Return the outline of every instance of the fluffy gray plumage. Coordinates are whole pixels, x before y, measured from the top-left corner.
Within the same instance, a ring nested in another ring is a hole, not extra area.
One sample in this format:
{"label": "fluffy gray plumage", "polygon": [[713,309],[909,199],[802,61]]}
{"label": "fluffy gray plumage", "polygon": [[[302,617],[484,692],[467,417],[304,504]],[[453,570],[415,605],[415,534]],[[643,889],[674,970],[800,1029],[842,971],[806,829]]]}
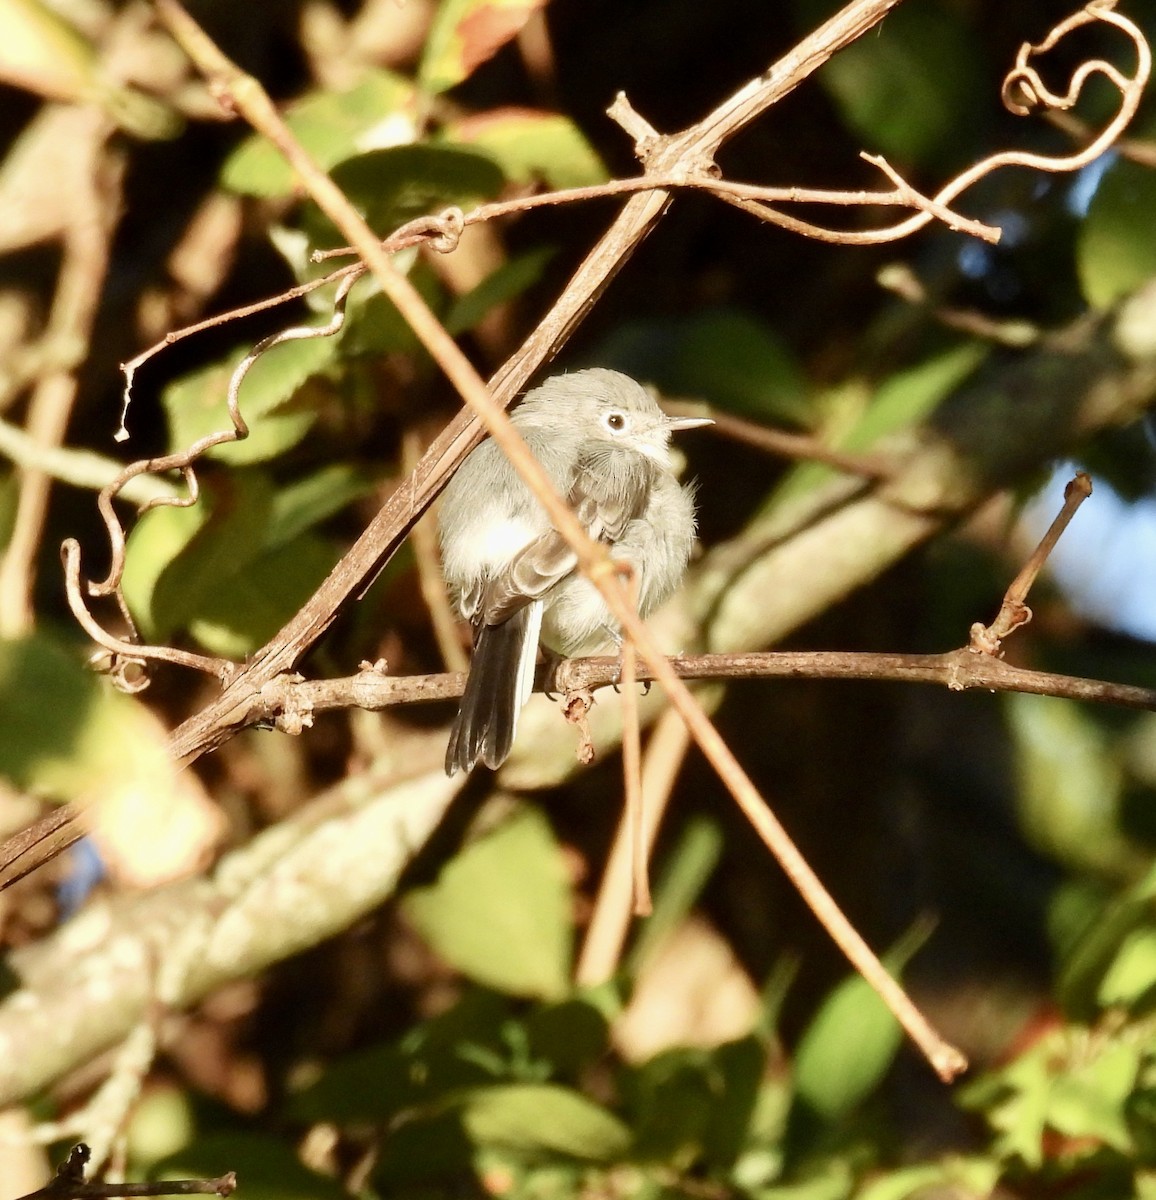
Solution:
{"label": "fluffy gray plumage", "polygon": [[[530,694],[539,642],[563,656],[590,653],[618,639],[617,625],[596,588],[576,568],[576,558],[495,442],[486,440],[470,454],[445,491],[439,517],[444,575],[462,615],[475,626],[475,650],[471,671],[447,748],[446,773],[471,769],[479,759],[492,769],[502,764],[512,746],[520,710]],[[639,613],[645,617],[674,591],[684,574],[694,541],[693,489],[680,485],[673,475],[668,448],[672,431],[710,422],[666,417],[648,391],[627,376],[603,368],[552,377],[528,394],[511,418],[561,495],[565,496],[590,536],[609,545],[612,556],[630,562],[636,573]]]}

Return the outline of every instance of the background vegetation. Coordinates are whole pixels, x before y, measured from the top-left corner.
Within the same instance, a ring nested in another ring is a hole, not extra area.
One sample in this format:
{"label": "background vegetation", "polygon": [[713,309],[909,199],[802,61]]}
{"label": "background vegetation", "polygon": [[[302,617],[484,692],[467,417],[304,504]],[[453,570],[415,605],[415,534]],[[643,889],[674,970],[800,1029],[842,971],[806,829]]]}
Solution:
{"label": "background vegetation", "polygon": [[[939,1083],[819,928],[708,769],[670,730],[650,758],[677,775],[654,857],[656,915],[636,925],[613,979],[575,985],[576,963],[622,803],[616,698],[602,692],[594,713],[596,764],[577,767],[574,731],[539,697],[508,769],[457,788],[439,775],[450,705],[320,715],[302,737],[250,729],[187,771],[169,762],[164,733],[208,701],[216,686],[172,666],[131,697],[85,667],[90,647],[65,605],[58,545],[78,536],[93,578],[109,566],[92,490],[109,480],[123,383],[117,366],[184,323],[271,295],[317,273],[308,251],[342,242],[274,150],[222,111],[145,4],[0,0],[0,537],[0,827],[14,833],[54,801],[82,802],[93,836],[1,896],[0,1189],[14,1197],[45,1182],[47,1157],[80,1135],[134,1177],[238,1171],[245,1196],[681,1194],[695,1197],[1156,1196],[1156,716],[1050,698],[818,680],[744,680],[702,692],[730,744],[834,894],[937,1025],[973,1059],[973,1073],[952,1089]],[[699,194],[684,194],[565,346],[554,366],[614,365],[681,398],[916,472],[927,488],[876,505],[873,484],[712,432],[683,439],[688,475],[698,478],[702,559],[665,625],[671,647],[945,651],[987,619],[1059,501],[1042,487],[1078,462],[1097,483],[1007,652],[1019,664],[1156,687],[1156,373],[1156,118],[1147,102],[1123,147],[1075,175],[996,172],[955,206],[1004,230],[996,248],[935,225],[896,245],[860,249],[805,240]],[[541,7],[470,0],[195,5],[209,33],[286,108],[294,131],[381,233],[442,206],[634,174],[632,146],[603,112],[620,89],[660,132],[688,126],[837,8],[830,2],[552,0]],[[125,594],[144,637],[243,660],[294,613],[457,408],[457,398],[390,305],[363,282],[340,337],[277,347],[241,391],[250,439],[215,451],[198,508],[156,508],[131,529]],[[858,150],[879,152],[927,194],[978,157],[1009,146],[1066,154],[1081,134],[1006,114],[998,89],[1021,41],[1040,39],[1067,8],[980,0],[910,0],[724,150],[730,179],[839,188],[880,186]],[[598,199],[484,225],[453,255],[404,250],[398,261],[485,374],[528,335],[621,202]],[[224,383],[243,350],[288,323],[324,323],[333,295],[327,290],[180,341],[140,369],[128,418],[133,457],[179,448],[224,424]],[[381,659],[397,676],[445,670],[419,537],[330,631],[302,668],[321,678]],[[1092,52],[1132,69],[1133,50],[1111,31],[1087,29],[1055,57],[1056,80]],[[522,30],[482,55],[468,30],[498,14]],[[1098,129],[1116,104],[1108,86],[1090,88],[1078,117]],[[29,540],[30,478],[57,480]],[[821,219],[861,228],[879,216],[824,210]],[[1126,13],[1156,31],[1150,0],[1130,0]],[[863,511],[851,537],[824,532]]]}

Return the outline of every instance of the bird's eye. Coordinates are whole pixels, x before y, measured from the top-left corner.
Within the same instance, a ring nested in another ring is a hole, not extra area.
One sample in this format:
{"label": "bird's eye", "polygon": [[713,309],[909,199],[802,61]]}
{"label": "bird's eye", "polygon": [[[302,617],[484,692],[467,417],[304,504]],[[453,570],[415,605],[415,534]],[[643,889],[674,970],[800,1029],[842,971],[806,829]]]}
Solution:
{"label": "bird's eye", "polygon": [[611,412],[605,418],[605,425],[613,432],[620,432],[626,427],[626,418],[621,412]]}

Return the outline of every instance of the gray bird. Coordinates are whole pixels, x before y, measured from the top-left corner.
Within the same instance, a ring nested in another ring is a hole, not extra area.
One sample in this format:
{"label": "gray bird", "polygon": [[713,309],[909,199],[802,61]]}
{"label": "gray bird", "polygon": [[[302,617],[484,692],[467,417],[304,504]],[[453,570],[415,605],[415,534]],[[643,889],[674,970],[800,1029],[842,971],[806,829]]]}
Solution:
{"label": "gray bird", "polygon": [[[520,712],[532,689],[539,642],[563,657],[592,652],[620,639],[617,623],[594,585],[577,568],[576,557],[496,443],[487,439],[470,454],[447,487],[439,512],[444,576],[461,613],[475,627],[474,655],[459,711],[452,727],[445,762],[447,774],[471,770],[478,760],[496,769],[511,751]],[[673,431],[710,424],[709,419],[668,417],[644,387],[622,373],[596,368],[550,378],[527,394],[511,418],[558,492],[565,497],[588,534],[634,568],[639,612],[644,618],[673,592],[683,578],[696,533],[692,487],[681,486],[673,474],[668,445]]]}

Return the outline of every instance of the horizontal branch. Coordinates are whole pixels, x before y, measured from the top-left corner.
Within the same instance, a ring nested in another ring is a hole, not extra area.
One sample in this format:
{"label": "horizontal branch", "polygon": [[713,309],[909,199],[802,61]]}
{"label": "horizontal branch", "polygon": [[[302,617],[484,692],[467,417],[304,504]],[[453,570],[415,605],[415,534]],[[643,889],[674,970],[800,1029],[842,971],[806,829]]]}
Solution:
{"label": "horizontal branch", "polygon": [[[752,679],[794,679],[883,681],[940,685],[958,692],[975,688],[1030,693],[1156,711],[1156,689],[1021,668],[965,647],[940,654],[918,654],[818,651],[783,651],[672,656],[668,661],[675,674],[683,680]],[[268,687],[244,718],[248,722],[275,722],[288,732],[300,732],[316,713],[352,708],[378,711],[398,706],[451,700],[461,695],[466,676],[459,672],[412,676],[388,676],[371,667],[354,676],[315,681],[285,678]],[[540,668],[534,690],[569,694],[617,685],[622,665],[617,657],[598,656],[565,660],[555,670]],[[656,674],[641,662],[637,669],[638,681],[653,682]]]}

